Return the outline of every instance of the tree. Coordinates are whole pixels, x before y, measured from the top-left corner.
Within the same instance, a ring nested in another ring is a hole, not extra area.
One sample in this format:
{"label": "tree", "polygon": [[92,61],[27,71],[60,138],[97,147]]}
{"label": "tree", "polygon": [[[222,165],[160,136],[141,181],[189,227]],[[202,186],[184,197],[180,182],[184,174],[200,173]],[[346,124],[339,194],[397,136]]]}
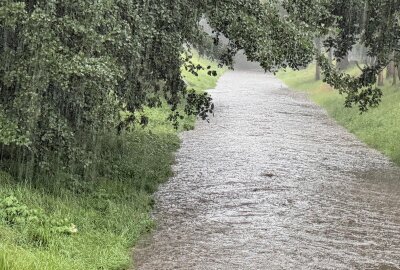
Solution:
{"label": "tree", "polygon": [[[45,0],[7,0],[0,3],[0,88],[0,120],[8,125],[8,129],[1,127],[0,142],[8,157],[26,165],[23,177],[29,178],[39,171],[50,171],[56,168],[74,168],[74,173],[85,175],[89,165],[101,158],[96,150],[100,137],[105,133],[112,133],[131,126],[141,119],[135,119],[134,113],[146,105],[159,106],[161,98],[165,98],[174,112],[179,103],[186,98],[186,87],[181,77],[182,55],[185,43],[196,44],[200,32],[198,24],[203,12],[193,8],[190,1],[151,1],[105,0],[99,1]],[[189,112],[196,114],[205,113],[210,107],[198,106]],[[120,116],[120,110],[129,112],[131,116],[122,120]],[[191,94],[191,100],[201,99],[206,103],[207,99],[195,98]]]}
{"label": "tree", "polygon": [[343,1],[345,0],[325,1],[286,0],[284,5],[291,19],[308,25],[308,30],[322,37],[327,35],[324,44],[327,51],[333,48],[336,60],[344,59],[356,44],[360,44],[366,48],[368,57],[376,60],[362,67],[362,74],[357,77],[353,77],[336,70],[322,53],[318,59],[326,81],[340,92],[346,96],[346,106],[357,105],[361,111],[366,111],[369,107],[377,106],[381,99],[382,93],[381,89],[375,86],[380,73],[390,64],[392,51],[400,51],[400,29],[399,24],[400,4],[399,0],[385,0],[381,1],[361,0]]}
{"label": "tree", "polygon": [[[317,56],[321,53],[322,49],[322,43],[320,38],[317,38],[315,42],[316,44],[316,48]],[[316,67],[316,71],[315,78],[317,81],[321,80],[321,71],[320,64],[319,66],[317,62]]]}
{"label": "tree", "polygon": [[[186,63],[186,67],[195,73],[200,67],[191,65],[189,57],[182,57],[192,47],[202,48],[211,41],[199,28],[200,20],[207,19],[214,32],[214,49],[201,51],[214,51],[222,64],[231,64],[234,55],[240,50],[244,50],[249,60],[258,62],[265,70],[274,72],[281,68],[299,69],[317,59],[325,80],[346,96],[346,106],[358,105],[362,111],[379,104],[382,93],[375,85],[378,75],[391,60],[389,56],[394,51],[399,52],[399,0],[374,1],[370,0],[273,0],[269,1],[249,0],[218,0],[200,1],[178,0],[167,1],[155,0],[104,0],[98,1],[80,0],[5,0],[0,3],[0,120],[2,127],[0,134],[0,143],[7,157],[21,162],[26,178],[38,171],[49,171],[56,164],[61,170],[73,168],[74,173],[84,176],[95,160],[102,159],[97,147],[100,139],[106,133],[120,134],[135,123],[146,122],[134,117],[144,106],[159,106],[163,98],[171,107],[171,120],[176,122],[181,116],[177,110],[179,104],[187,104],[186,112],[205,118],[212,112],[211,99],[205,95],[199,95],[187,88],[181,76],[181,67]],[[357,42],[368,49],[368,56],[376,61],[362,68],[362,75],[355,78],[338,71],[322,52],[315,58],[316,50],[313,41],[320,37],[327,51],[333,51],[335,60],[344,58]],[[230,40],[225,50],[217,45],[221,34]],[[125,111],[130,117],[121,118],[119,111]]]}

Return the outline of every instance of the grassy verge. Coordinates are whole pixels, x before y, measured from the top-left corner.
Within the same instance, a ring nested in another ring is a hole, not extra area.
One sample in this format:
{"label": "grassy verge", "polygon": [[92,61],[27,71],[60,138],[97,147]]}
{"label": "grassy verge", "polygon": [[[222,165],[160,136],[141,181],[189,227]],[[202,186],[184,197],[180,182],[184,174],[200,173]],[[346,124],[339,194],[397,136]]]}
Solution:
{"label": "grassy verge", "polygon": [[[225,68],[219,68],[216,62],[208,61],[210,60],[200,57],[196,52],[191,60],[194,65],[200,65],[204,67],[210,66],[212,68],[209,70],[217,70],[218,74],[216,77],[207,75],[208,70],[203,70],[199,71],[199,76],[196,76],[182,68],[182,75],[187,85],[189,90],[193,89],[197,92],[201,92],[206,90],[215,88],[216,85],[219,78],[226,70]],[[156,130],[159,132],[175,132],[173,127],[168,121],[164,121],[170,112],[169,108],[165,103],[163,107],[157,108],[145,108],[143,113],[149,118],[149,124],[148,128],[152,130]],[[195,116],[189,116],[182,120],[179,127],[179,131],[186,130],[190,130],[194,128],[195,120]],[[178,109],[183,113],[183,105]]]}
{"label": "grassy verge", "polygon": [[[56,175],[50,179],[45,179],[37,182],[46,184],[34,186],[30,183],[17,183],[8,173],[0,172],[0,270],[54,270],[127,269],[132,263],[131,249],[139,238],[153,228],[153,223],[149,215],[153,204],[151,195],[160,183],[166,180],[171,174],[171,164],[173,160],[173,154],[179,147],[178,133],[166,119],[169,112],[167,106],[155,109],[145,109],[144,113],[150,117],[150,125],[145,128],[139,128],[122,136],[107,136],[102,146],[103,160],[99,162],[102,178],[85,182],[75,181],[72,175]],[[206,75],[207,71],[201,72],[199,78],[183,71],[186,80],[190,86],[198,91],[213,88],[219,78]],[[191,117],[183,120],[182,130],[194,127],[195,118]],[[215,65],[206,60],[195,57],[195,61],[208,65]]]}
{"label": "grassy verge", "polygon": [[[344,108],[344,98],[326,84],[321,81],[315,81],[315,65],[311,65],[307,69],[295,72],[296,71],[278,72],[278,78],[285,82],[291,88],[298,91],[306,92],[314,102],[326,109],[329,115],[367,144],[372,147],[377,149],[385,154],[398,164],[400,163],[400,85],[392,86],[392,81],[387,79],[383,88],[384,96],[381,105],[377,108],[372,108],[369,112],[362,114],[355,108]],[[350,73],[356,73],[358,68],[354,68],[347,71]]]}

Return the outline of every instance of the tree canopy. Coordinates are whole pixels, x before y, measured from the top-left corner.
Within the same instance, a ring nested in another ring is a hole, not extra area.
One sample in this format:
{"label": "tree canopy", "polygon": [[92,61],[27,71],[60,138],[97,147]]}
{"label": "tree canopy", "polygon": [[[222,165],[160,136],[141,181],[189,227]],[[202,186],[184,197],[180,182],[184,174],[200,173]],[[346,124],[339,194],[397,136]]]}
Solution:
{"label": "tree canopy", "polygon": [[353,0],[349,1],[339,0],[332,1],[324,0],[314,0],[310,1],[298,0],[286,0],[283,4],[289,14],[288,19],[293,20],[297,23],[307,25],[307,30],[322,38],[327,52],[333,50],[336,61],[341,62],[356,45],[361,45],[366,49],[366,54],[370,59],[361,69],[361,76],[353,77],[337,70],[323,53],[318,52],[318,63],[322,68],[326,81],[341,93],[346,95],[346,106],[358,105],[361,111],[367,111],[369,107],[377,106],[381,100],[382,90],[375,86],[378,74],[392,62],[399,63],[400,40],[400,1],[394,0],[373,1],[369,0]]}
{"label": "tree canopy", "polygon": [[[251,0],[214,0],[200,1],[178,0],[167,1],[155,0],[80,0],[1,0],[0,9],[0,122],[0,143],[7,154],[21,157],[20,161],[33,166],[32,170],[45,169],[55,156],[64,167],[79,167],[82,172],[95,157],[94,150],[100,134],[108,132],[121,132],[135,122],[146,122],[142,119],[136,119],[134,113],[145,106],[158,106],[164,98],[172,108],[171,119],[178,120],[177,106],[183,102],[187,104],[186,112],[206,118],[213,109],[209,97],[188,90],[180,74],[183,64],[194,72],[201,67],[191,67],[187,51],[193,47],[219,58],[221,64],[232,64],[233,56],[240,50],[244,50],[249,60],[259,62],[264,69],[273,72],[286,67],[298,69],[317,59],[325,76],[325,80],[347,96],[346,106],[358,105],[362,111],[378,104],[382,93],[375,85],[377,75],[390,62],[399,58],[400,40],[399,18],[400,4],[398,0],[373,1],[369,0],[271,0],[267,1]],[[313,43],[316,37],[322,38],[326,51],[333,49],[335,58],[339,61],[357,44],[362,44],[368,49],[368,56],[374,60],[363,66],[361,77],[354,78],[337,70],[327,58],[325,53],[317,52]],[[206,35],[198,24],[205,18],[214,30],[213,38]],[[218,39],[222,34],[230,40],[225,50],[218,45]],[[121,111],[131,112],[130,117],[121,118]]]}

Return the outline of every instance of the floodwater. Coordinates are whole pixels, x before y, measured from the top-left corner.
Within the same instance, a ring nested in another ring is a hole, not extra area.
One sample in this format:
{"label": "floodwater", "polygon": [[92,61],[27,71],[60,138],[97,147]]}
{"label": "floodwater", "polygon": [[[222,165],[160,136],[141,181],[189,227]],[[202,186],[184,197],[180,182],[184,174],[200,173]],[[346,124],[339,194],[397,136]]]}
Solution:
{"label": "floodwater", "polygon": [[216,89],[211,91],[216,104],[216,113],[209,123],[199,121],[196,130],[182,134],[183,145],[176,157],[175,174],[156,194],[156,207],[154,214],[158,226],[154,233],[139,245],[135,252],[136,269],[143,269],[381,269],[400,269],[400,171],[381,154],[367,147],[351,134],[327,117],[326,113],[307,99],[304,95],[290,91],[275,78],[260,72],[236,71],[229,72],[222,77]]}

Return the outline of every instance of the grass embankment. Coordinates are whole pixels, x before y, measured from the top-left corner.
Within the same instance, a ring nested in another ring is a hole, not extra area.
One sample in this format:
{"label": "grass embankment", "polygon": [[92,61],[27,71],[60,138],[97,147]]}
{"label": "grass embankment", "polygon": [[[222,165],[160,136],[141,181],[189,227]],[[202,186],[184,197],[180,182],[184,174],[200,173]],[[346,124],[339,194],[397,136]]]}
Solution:
{"label": "grass embankment", "polygon": [[[290,88],[307,93],[314,102],[326,109],[329,115],[368,145],[380,151],[389,157],[398,164],[400,163],[400,85],[392,86],[392,79],[387,79],[383,88],[384,95],[381,103],[379,107],[371,109],[366,113],[360,114],[358,108],[344,108],[344,97],[339,94],[328,85],[320,81],[315,81],[315,65],[310,65],[307,69],[299,71],[294,71],[290,70],[286,72],[282,71],[278,73],[278,78],[285,82]],[[356,74],[358,70],[355,66],[347,71],[352,75]]]}
{"label": "grass embankment", "polygon": [[[206,90],[214,88],[219,78],[226,70],[226,68],[219,68],[217,64],[199,56],[196,52],[191,60],[194,65],[200,65],[205,68],[210,67],[210,70],[216,70],[218,75],[216,77],[207,75],[208,70],[207,69],[199,71],[199,76],[196,76],[182,68],[182,74],[185,81],[187,85],[189,90],[193,89],[198,93],[202,92]],[[157,108],[145,108],[144,113],[149,119],[149,124],[148,128],[152,130],[162,131],[167,132],[175,132],[174,128],[169,121],[165,121],[166,116],[171,112],[169,108],[165,103],[163,107]],[[190,130],[194,128],[195,120],[195,116],[189,116],[182,120],[179,127],[179,131],[186,130]],[[183,106],[182,104],[179,111],[183,112]]]}
{"label": "grass embankment", "polygon": [[[0,172],[0,270],[53,270],[127,269],[132,263],[131,249],[140,236],[152,229],[153,223],[149,215],[153,202],[151,195],[160,183],[166,180],[171,174],[171,164],[173,160],[173,153],[179,146],[178,133],[166,119],[170,110],[166,107],[155,109],[146,109],[144,113],[150,117],[150,125],[145,128],[138,128],[119,137],[106,138],[102,148],[104,159],[100,162],[99,169],[105,177],[87,182],[74,181],[73,177],[60,175],[51,179],[44,179],[38,182],[43,184],[34,186],[30,183],[17,183],[8,173]],[[219,78],[207,76],[207,71],[201,71],[199,78],[183,71],[185,79],[190,86],[198,91],[213,88]],[[194,117],[183,120],[186,129],[194,126]],[[215,65],[206,60],[195,57],[194,61],[197,61],[204,65],[212,65],[215,70]],[[122,144],[125,150],[121,153],[121,147],[113,147]]]}

